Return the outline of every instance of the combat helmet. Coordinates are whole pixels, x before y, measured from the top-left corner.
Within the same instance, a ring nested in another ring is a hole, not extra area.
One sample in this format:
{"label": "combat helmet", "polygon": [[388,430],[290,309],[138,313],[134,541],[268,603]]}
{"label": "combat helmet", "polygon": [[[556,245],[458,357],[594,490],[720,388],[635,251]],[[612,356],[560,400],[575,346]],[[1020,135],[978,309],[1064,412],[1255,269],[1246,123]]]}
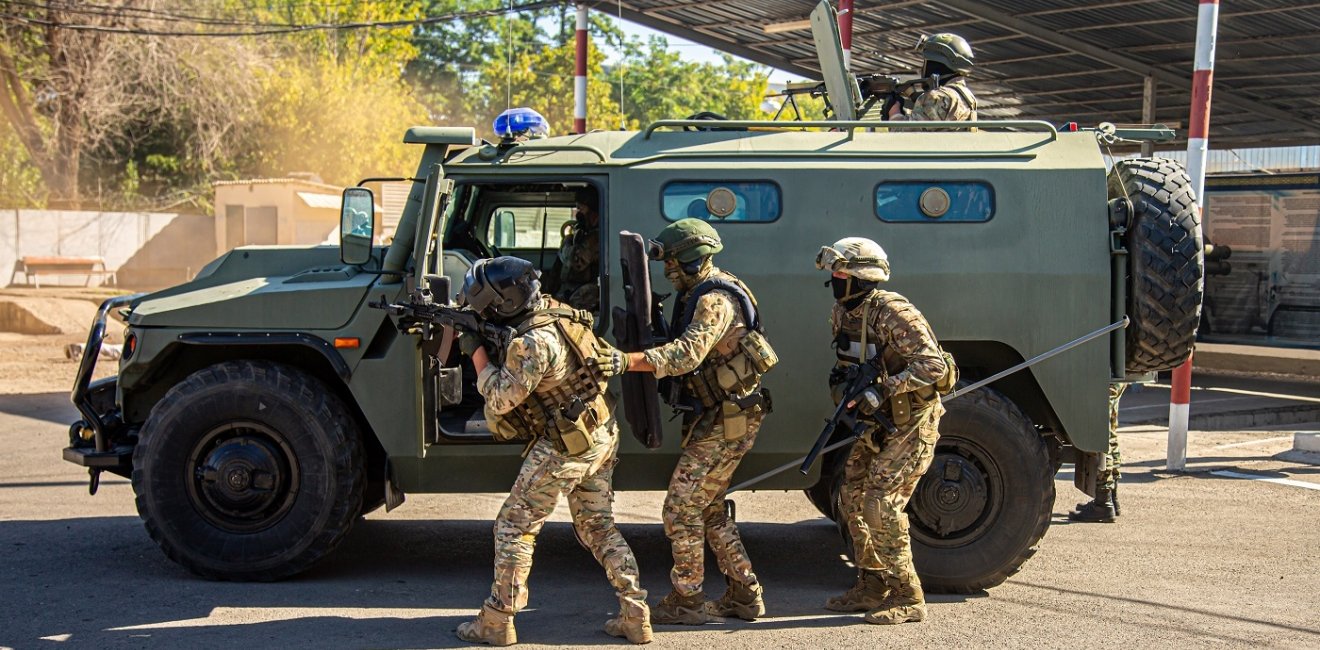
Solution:
{"label": "combat helmet", "polygon": [[879,244],[870,239],[858,237],[846,237],[828,246],[822,246],[816,258],[816,265],[819,269],[842,273],[869,282],[882,282],[890,279],[890,268],[886,252]]}
{"label": "combat helmet", "polygon": [[690,264],[723,250],[723,246],[717,231],[705,221],[694,218],[684,218],[673,223],[665,228],[653,239],[649,240],[647,249],[648,257],[653,260],[660,261],[672,258],[681,264]]}
{"label": "combat helmet", "polygon": [[531,308],[540,297],[539,271],[528,261],[514,257],[504,256],[491,259],[480,259],[466,272],[461,295],[466,304],[476,311],[485,319],[506,320],[515,317]]}
{"label": "combat helmet", "polygon": [[969,74],[974,66],[974,54],[968,42],[961,36],[951,33],[939,33],[931,35],[922,36],[915,49],[927,60],[937,62],[958,73],[965,75]]}

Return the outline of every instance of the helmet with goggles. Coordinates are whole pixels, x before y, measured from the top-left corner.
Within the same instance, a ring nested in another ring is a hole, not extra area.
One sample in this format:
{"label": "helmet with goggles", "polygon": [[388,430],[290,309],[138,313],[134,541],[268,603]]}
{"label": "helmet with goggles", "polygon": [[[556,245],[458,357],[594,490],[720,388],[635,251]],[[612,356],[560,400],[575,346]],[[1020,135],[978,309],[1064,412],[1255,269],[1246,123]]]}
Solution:
{"label": "helmet with goggles", "polygon": [[665,228],[653,239],[648,242],[647,252],[650,259],[658,261],[673,259],[682,264],[689,264],[722,251],[723,246],[717,231],[707,222],[694,218],[685,218],[671,224]]}
{"label": "helmet with goggles", "polygon": [[878,282],[887,281],[891,275],[887,254],[879,244],[870,239],[858,237],[848,237],[839,240],[831,245],[822,247],[816,258],[816,265],[819,269],[842,273],[865,281]]}

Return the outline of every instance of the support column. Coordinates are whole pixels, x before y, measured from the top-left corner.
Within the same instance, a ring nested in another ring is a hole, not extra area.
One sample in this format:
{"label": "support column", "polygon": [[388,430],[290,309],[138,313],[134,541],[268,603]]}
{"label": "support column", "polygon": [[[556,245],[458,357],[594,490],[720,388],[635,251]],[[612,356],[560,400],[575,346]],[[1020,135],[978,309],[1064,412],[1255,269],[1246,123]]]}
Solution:
{"label": "support column", "polygon": [[[1199,0],[1196,47],[1188,137],[1187,168],[1197,200],[1203,212],[1205,204],[1205,168],[1208,146],[1208,129],[1210,113],[1215,43],[1217,35],[1218,0]],[[1173,371],[1166,466],[1171,472],[1185,469],[1189,412],[1190,383],[1192,371],[1191,358]]]}
{"label": "support column", "polygon": [[[1156,82],[1153,76],[1149,75],[1144,78],[1143,91],[1142,118],[1143,124],[1150,125],[1154,124],[1156,119]],[[1143,141],[1141,145],[1141,154],[1143,158],[1151,158],[1154,154],[1154,143],[1150,141]]]}
{"label": "support column", "polygon": [[853,16],[854,0],[839,0],[838,9],[838,20],[843,56],[843,60],[846,69],[851,70],[851,56],[853,29]]}
{"label": "support column", "polygon": [[575,65],[574,94],[574,124],[573,129],[576,134],[586,133],[587,103],[587,78],[588,34],[587,5],[583,3],[576,4]]}

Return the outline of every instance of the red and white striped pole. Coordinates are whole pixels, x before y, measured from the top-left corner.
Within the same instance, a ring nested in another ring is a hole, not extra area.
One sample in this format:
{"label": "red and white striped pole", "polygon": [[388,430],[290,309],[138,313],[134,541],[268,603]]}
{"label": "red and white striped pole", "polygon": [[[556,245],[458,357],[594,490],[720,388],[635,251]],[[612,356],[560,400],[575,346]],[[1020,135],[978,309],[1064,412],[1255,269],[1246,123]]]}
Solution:
{"label": "red and white striped pole", "polygon": [[588,19],[587,14],[588,9],[586,3],[578,3],[576,7],[576,37],[574,95],[574,133],[581,134],[586,132],[587,102]]}
{"label": "red and white striped pole", "polygon": [[839,0],[838,11],[838,23],[843,55],[843,61],[846,69],[850,69],[851,65],[851,55],[853,28],[853,16],[854,0]]}
{"label": "red and white striped pole", "polygon": [[[1217,36],[1218,0],[1200,0],[1199,4],[1191,105],[1188,136],[1187,167],[1195,195],[1203,210],[1205,203],[1205,169],[1208,147],[1208,130],[1210,114],[1215,44]],[[1183,471],[1186,463],[1192,358],[1172,372],[1172,383],[1166,467],[1172,471]]]}

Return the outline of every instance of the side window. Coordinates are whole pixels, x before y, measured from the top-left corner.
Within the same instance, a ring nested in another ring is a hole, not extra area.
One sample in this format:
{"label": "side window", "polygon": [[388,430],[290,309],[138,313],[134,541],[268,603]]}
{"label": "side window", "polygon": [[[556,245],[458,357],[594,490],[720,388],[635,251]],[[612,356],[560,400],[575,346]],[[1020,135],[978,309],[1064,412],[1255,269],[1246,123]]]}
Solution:
{"label": "side window", "polygon": [[489,223],[486,241],[501,249],[538,249],[543,248],[556,249],[561,245],[563,225],[574,218],[574,206],[499,206],[494,209]]}
{"label": "side window", "polygon": [[677,181],[666,184],[662,191],[662,213],[667,220],[674,221],[691,217],[713,222],[770,222],[779,219],[782,204],[780,188],[776,183],[766,181]]}
{"label": "side window", "polygon": [[985,222],[993,217],[995,210],[994,191],[989,184],[977,181],[937,182],[921,181],[891,181],[878,184],[875,191],[875,212],[880,220],[888,222]]}

